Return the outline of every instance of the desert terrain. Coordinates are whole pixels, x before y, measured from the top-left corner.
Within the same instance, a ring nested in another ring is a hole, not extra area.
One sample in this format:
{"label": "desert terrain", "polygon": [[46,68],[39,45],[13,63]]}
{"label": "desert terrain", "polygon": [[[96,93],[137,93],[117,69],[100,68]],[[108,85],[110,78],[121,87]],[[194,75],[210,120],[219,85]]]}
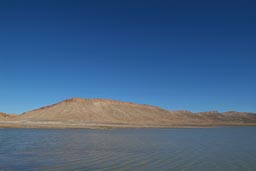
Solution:
{"label": "desert terrain", "polygon": [[231,126],[251,126],[256,125],[256,113],[237,112],[233,111],[221,113],[217,111],[194,113],[185,110],[177,111],[170,111],[155,106],[105,99],[93,99],[71,98],[52,105],[46,106],[17,115],[9,115],[4,113],[0,113],[0,127],[5,128],[146,128],[150,127],[165,128],[175,127],[179,128],[202,127]]}

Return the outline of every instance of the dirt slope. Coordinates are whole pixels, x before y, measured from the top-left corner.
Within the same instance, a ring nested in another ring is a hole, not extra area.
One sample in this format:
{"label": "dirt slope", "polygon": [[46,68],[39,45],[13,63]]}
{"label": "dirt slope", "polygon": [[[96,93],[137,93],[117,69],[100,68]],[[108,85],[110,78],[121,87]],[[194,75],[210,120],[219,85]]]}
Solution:
{"label": "dirt slope", "polygon": [[251,123],[256,124],[256,114],[246,113],[232,112],[220,113],[216,111],[210,112],[204,112],[195,114],[188,111],[170,111],[162,109],[158,107],[146,105],[142,105],[128,102],[124,102],[112,100],[102,99],[91,99],[73,98],[71,99],[65,100],[59,103],[24,113],[12,119],[12,120],[17,121],[57,121],[65,123],[88,123],[111,124],[115,124],[120,125],[124,124],[129,125],[173,125],[229,125],[236,124]]}

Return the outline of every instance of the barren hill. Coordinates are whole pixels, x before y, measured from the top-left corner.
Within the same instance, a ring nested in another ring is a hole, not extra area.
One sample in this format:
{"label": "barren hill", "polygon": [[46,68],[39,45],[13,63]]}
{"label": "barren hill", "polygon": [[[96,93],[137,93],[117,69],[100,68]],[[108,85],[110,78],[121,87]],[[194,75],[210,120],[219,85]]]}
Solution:
{"label": "barren hill", "polygon": [[0,119],[3,118],[7,117],[7,114],[6,114],[2,112],[0,112]]}
{"label": "barren hill", "polygon": [[130,124],[156,123],[169,121],[171,115],[172,119],[177,119],[176,114],[172,114],[168,111],[157,107],[146,105],[141,105],[133,103],[127,102],[122,102],[113,100],[99,99],[90,99],[72,98],[53,105],[48,106],[28,112],[24,113],[15,119],[21,120],[38,121],[53,121],[78,122],[101,123]]}
{"label": "barren hill", "polygon": [[15,117],[12,113],[11,115],[9,114],[5,114],[7,113],[0,112],[0,120],[11,118]]}
{"label": "barren hill", "polygon": [[24,125],[20,127],[27,126],[36,127],[40,124],[40,127],[94,127],[102,126],[129,127],[174,127],[207,126],[230,125],[256,125],[256,115],[251,113],[228,112],[222,113],[215,111],[198,113],[196,114],[189,111],[170,111],[153,106],[147,105],[143,105],[134,103],[103,99],[93,99],[71,98],[73,99],[68,99],[61,102],[24,113],[16,117],[8,120],[11,123]]}

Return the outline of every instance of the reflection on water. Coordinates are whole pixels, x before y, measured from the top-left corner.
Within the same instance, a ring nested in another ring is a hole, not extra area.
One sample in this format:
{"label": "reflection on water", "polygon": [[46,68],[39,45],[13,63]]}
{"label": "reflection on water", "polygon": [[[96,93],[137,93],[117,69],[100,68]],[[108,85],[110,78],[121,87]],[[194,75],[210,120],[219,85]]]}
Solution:
{"label": "reflection on water", "polygon": [[256,170],[256,135],[255,137],[256,127],[225,127],[227,128],[182,129],[125,129],[103,130],[67,129],[0,129],[0,170],[16,171],[27,170],[25,171],[48,170],[61,170],[116,171],[168,171],[214,171],[218,170],[239,171],[252,171]]}

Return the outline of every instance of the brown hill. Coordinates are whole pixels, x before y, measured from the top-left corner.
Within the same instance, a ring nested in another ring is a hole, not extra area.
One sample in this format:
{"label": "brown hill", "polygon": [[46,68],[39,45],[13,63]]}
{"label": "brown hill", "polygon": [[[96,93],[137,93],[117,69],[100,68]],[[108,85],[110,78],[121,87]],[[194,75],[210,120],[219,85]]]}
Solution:
{"label": "brown hill", "polygon": [[0,120],[3,119],[8,119],[13,118],[17,115],[13,114],[8,114],[1,112],[0,113]]}
{"label": "brown hill", "polygon": [[145,127],[149,126],[156,127],[188,126],[203,126],[226,125],[256,125],[256,114],[246,113],[232,112],[220,113],[216,111],[210,112],[204,112],[195,114],[189,111],[170,111],[162,109],[158,107],[147,105],[142,105],[134,103],[103,99],[92,99],[72,98],[52,105],[24,113],[12,119],[10,121],[29,123],[50,123],[73,124],[73,127],[82,127],[87,124],[92,125],[109,125],[135,127]]}
{"label": "brown hill", "polygon": [[2,118],[6,118],[7,116],[7,114],[2,112],[0,112],[0,120]]}
{"label": "brown hill", "polygon": [[44,107],[28,112],[24,113],[17,118],[17,120],[40,121],[52,121],[75,122],[102,123],[128,124],[133,124],[156,123],[169,121],[171,116],[173,120],[177,119],[176,116],[178,114],[172,114],[168,111],[157,107],[146,105],[141,105],[133,103],[128,102],[124,102],[112,100],[102,99],[89,99],[74,98],[66,100],[59,103]]}

